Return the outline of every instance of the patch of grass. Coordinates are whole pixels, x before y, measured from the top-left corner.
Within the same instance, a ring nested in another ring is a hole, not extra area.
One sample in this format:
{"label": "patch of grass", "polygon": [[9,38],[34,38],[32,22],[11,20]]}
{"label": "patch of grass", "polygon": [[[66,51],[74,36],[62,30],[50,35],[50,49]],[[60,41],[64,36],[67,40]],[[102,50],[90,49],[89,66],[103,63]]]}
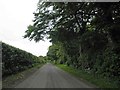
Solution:
{"label": "patch of grass", "polygon": [[57,64],[59,65],[55,65],[58,67],[71,74],[82,80],[82,79],[91,83],[92,84],[96,85],[98,88],[118,88],[118,86],[113,82],[115,81],[111,81],[102,77],[96,77],[92,74],[89,73],[82,70],[80,70],[70,67],[66,65],[61,64]]}
{"label": "patch of grass", "polygon": [[5,88],[11,88],[15,86],[16,85],[21,82],[32,74],[36,71],[41,67],[44,65],[42,64],[37,64],[35,65],[34,66],[34,67],[28,69],[23,71],[16,74],[15,74],[8,76],[3,80],[2,81],[2,87]]}

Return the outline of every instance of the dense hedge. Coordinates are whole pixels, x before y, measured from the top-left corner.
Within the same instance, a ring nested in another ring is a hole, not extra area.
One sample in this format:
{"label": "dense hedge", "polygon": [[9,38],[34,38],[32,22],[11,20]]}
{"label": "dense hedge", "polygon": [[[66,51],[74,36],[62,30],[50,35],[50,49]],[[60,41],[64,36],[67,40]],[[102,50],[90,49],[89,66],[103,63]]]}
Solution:
{"label": "dense hedge", "polygon": [[89,34],[89,32],[88,32],[84,34],[83,35],[81,41],[83,52],[82,50],[81,56],[77,59],[79,60],[78,62],[83,69],[89,69],[87,68],[91,69],[89,71],[93,72],[94,74],[101,75],[105,77],[110,77],[108,78],[114,79],[112,78],[116,79],[116,81],[120,83],[120,47],[119,43],[115,43],[115,42],[111,44],[111,43],[108,42],[104,35],[105,34],[98,34],[93,31],[92,32],[90,32],[94,34]]}
{"label": "dense hedge", "polygon": [[32,54],[27,52],[14,47],[4,43],[2,43],[2,75],[3,77],[8,75],[12,74],[25,70],[25,69],[33,67],[34,65],[38,63],[42,63],[37,56],[32,55]]}
{"label": "dense hedge", "polygon": [[[79,40],[81,42],[77,43],[75,43],[79,41],[78,40],[77,38],[76,41],[71,39],[71,42],[67,42],[67,44],[61,43],[63,44],[56,43],[49,47],[48,54],[47,52],[48,59],[55,62],[56,63],[66,64],[73,67],[81,70],[81,69],[89,73],[94,76],[99,78],[100,77],[106,78],[110,80],[114,80],[114,83],[119,86],[120,86],[120,44],[114,41],[114,43],[112,42],[113,43],[108,42],[107,38],[106,38],[105,34],[99,33],[95,31],[87,31],[81,36]],[[75,44],[77,44],[81,47],[76,47],[78,46]],[[73,44],[70,43],[73,42]],[[118,41],[117,39],[116,41]]]}

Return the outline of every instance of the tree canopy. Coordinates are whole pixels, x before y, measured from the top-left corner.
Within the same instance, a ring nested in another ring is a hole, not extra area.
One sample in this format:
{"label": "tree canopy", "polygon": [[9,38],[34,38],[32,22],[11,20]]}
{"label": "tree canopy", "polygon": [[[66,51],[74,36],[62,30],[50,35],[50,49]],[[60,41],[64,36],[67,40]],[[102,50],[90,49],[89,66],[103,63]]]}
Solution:
{"label": "tree canopy", "polygon": [[119,78],[117,79],[119,83],[120,77],[120,47],[120,4],[116,2],[105,2],[107,3],[100,2],[102,3],[95,2],[89,3],[91,2],[39,2],[38,5],[38,11],[34,13],[35,18],[33,19],[34,24],[29,26],[25,33],[25,38],[29,38],[30,40],[34,39],[37,43],[40,40],[44,40],[44,38],[49,38],[53,45],[49,47],[49,52],[48,50],[47,56],[52,60],[58,61],[59,63],[63,63],[72,66],[76,68],[79,68],[84,70],[88,68],[90,69],[91,73],[98,74],[102,74],[103,76],[110,77]]}

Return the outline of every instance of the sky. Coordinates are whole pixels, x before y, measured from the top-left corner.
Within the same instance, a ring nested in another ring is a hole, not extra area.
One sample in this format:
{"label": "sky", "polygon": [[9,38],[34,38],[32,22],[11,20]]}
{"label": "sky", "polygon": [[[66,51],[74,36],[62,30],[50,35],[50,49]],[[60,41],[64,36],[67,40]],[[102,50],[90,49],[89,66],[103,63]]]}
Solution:
{"label": "sky", "polygon": [[0,41],[1,41],[13,46],[26,51],[32,53],[33,55],[40,56],[40,55],[45,56],[48,50],[48,48],[51,44],[48,40],[44,41],[40,41],[37,43],[34,41],[29,41],[28,38],[24,39],[23,38],[24,34],[25,36],[25,31],[26,31],[28,26],[33,23],[32,20],[34,20],[34,15],[32,14],[36,11],[37,7],[37,4],[39,0],[0,0]]}

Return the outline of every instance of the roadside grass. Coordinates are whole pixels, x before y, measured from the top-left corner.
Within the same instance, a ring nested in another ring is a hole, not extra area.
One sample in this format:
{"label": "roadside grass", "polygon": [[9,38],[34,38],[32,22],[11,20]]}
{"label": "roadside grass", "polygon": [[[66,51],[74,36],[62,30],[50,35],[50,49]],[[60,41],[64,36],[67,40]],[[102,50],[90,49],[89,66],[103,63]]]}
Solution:
{"label": "roadside grass", "polygon": [[101,77],[96,77],[93,75],[89,73],[82,70],[80,70],[70,67],[66,65],[61,64],[57,64],[56,66],[71,74],[81,80],[85,81],[86,83],[86,81],[91,83],[92,84],[96,86],[95,88],[104,88],[102,89],[109,88],[111,90],[110,88],[112,88],[114,90],[115,88],[119,88],[118,87],[115,83],[115,81],[111,81],[105,78]]}
{"label": "roadside grass", "polygon": [[11,76],[7,76],[3,81],[2,79],[2,88],[12,88],[16,85],[21,82],[25,79],[31,75],[41,67],[44,65],[42,64],[37,64],[35,65],[33,66],[35,67],[30,68],[18,73],[10,75]]}

